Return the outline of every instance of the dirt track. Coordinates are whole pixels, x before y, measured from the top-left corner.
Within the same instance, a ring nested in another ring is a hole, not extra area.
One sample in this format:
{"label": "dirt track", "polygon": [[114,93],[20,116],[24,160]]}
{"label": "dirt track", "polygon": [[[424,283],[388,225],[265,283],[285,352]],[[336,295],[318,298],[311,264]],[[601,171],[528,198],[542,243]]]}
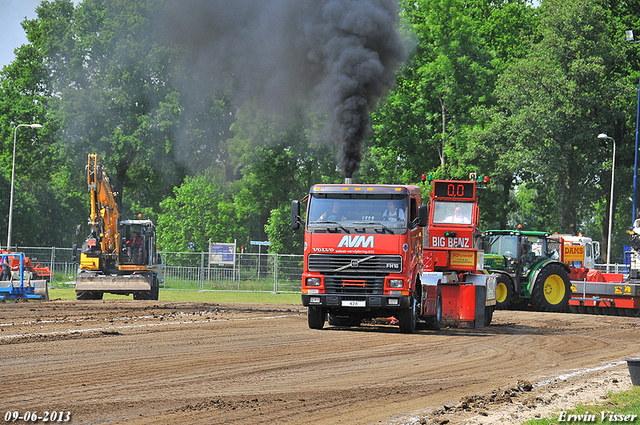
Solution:
{"label": "dirt track", "polygon": [[[301,306],[225,305],[122,300],[90,301],[33,301],[0,304],[0,389],[0,419],[8,411],[71,411],[71,423],[183,424],[262,423],[328,424],[411,423],[512,423],[557,409],[571,408],[576,401],[590,401],[609,389],[622,390],[631,386],[625,358],[640,357],[640,318],[504,311],[495,312],[492,327],[476,330],[448,328],[409,335],[400,334],[395,326],[367,325],[356,328],[327,327],[319,332],[307,329],[306,312]],[[603,368],[558,380],[562,374],[598,367]]]}

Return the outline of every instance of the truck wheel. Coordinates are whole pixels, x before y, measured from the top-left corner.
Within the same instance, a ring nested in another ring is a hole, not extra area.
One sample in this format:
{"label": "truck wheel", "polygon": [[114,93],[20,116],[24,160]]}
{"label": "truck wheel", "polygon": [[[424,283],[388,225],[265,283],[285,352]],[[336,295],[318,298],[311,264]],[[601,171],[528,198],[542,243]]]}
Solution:
{"label": "truck wheel", "polygon": [[551,265],[544,268],[537,277],[531,296],[531,303],[538,311],[561,312],[567,309],[569,299],[571,295],[570,281],[567,273],[563,268],[558,265]]}
{"label": "truck wheel", "polygon": [[496,292],[496,304],[495,308],[500,310],[507,309],[511,301],[514,291],[512,283],[510,278],[502,274],[499,274],[497,279]]}
{"label": "truck wheel", "polygon": [[626,316],[631,317],[640,317],[640,309],[625,309],[625,312]]}
{"label": "truck wheel", "polygon": [[326,313],[321,307],[315,306],[308,306],[308,325],[310,329],[322,329],[324,326]]}
{"label": "truck wheel", "polygon": [[484,322],[484,326],[487,327],[491,324],[492,319],[494,311],[496,307],[497,306],[485,306]]}
{"label": "truck wheel", "polygon": [[416,328],[417,318],[417,300],[413,297],[411,297],[410,301],[411,307],[407,308],[400,311],[398,319],[399,323],[399,327],[401,332],[410,334],[415,332]]}
{"label": "truck wheel", "polygon": [[427,318],[426,321],[426,329],[437,330],[441,329],[442,323],[442,300],[441,291],[439,286],[437,290],[436,307],[436,314]]}

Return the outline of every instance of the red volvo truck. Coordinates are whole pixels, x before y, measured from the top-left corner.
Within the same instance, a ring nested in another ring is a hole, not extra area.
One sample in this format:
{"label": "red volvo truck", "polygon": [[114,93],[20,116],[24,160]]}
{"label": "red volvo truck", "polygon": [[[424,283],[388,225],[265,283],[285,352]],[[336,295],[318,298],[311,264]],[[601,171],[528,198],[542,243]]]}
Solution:
{"label": "red volvo truck", "polygon": [[425,235],[424,248],[424,265],[421,283],[426,287],[438,287],[442,297],[442,314],[444,318],[455,323],[460,327],[480,328],[490,324],[496,302],[496,276],[485,271],[484,264],[483,238],[478,230],[479,216],[476,192],[476,181],[434,180],[429,209],[428,231]]}
{"label": "red volvo truck", "polygon": [[308,326],[313,329],[322,329],[327,319],[330,325],[349,326],[359,325],[363,319],[396,317],[401,332],[411,333],[420,328],[439,329],[442,315],[439,285],[422,286],[423,227],[427,224],[427,207],[423,206],[420,187],[413,185],[317,184],[313,186],[302,202],[306,202],[306,217],[302,219],[300,201],[294,200],[291,207],[292,228],[297,231],[302,223],[305,229],[304,248],[304,268],[302,278],[302,304],[308,308]]}

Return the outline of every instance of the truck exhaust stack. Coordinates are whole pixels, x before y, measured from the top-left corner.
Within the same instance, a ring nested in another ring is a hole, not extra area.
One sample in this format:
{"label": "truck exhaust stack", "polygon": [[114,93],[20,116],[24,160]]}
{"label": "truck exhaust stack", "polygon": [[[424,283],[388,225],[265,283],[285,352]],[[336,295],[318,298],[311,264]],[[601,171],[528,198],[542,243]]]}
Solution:
{"label": "truck exhaust stack", "polygon": [[352,178],[345,178],[345,180],[344,184],[352,184]]}

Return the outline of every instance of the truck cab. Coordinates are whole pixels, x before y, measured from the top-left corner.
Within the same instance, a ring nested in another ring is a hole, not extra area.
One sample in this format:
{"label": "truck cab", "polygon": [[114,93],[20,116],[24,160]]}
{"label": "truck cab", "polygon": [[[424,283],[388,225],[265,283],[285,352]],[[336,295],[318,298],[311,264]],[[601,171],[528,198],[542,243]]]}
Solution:
{"label": "truck cab", "polygon": [[[420,279],[422,264],[422,233],[427,221],[426,206],[422,206],[421,192],[419,186],[388,185],[320,184],[313,186],[305,200],[307,204],[305,221],[304,266],[302,278],[302,304],[308,308],[309,328],[322,329],[327,315],[330,323],[358,324],[362,319],[391,316],[397,316],[401,331],[410,333],[416,329],[417,305],[421,300],[422,294]],[[302,223],[299,200],[292,201],[292,229],[297,230]]]}

